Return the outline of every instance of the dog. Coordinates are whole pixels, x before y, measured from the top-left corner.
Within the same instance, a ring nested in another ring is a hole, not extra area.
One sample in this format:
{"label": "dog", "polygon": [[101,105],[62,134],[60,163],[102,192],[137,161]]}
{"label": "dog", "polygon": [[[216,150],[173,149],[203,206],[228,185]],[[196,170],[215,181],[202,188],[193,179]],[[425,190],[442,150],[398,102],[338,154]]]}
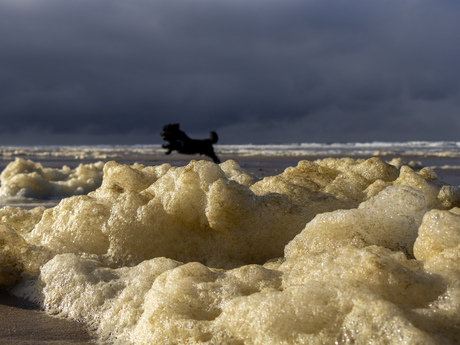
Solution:
{"label": "dog", "polygon": [[218,141],[217,133],[213,131],[210,132],[210,138],[198,140],[189,138],[179,127],[178,123],[173,124],[168,124],[164,126],[161,135],[162,139],[170,143],[161,146],[167,150],[165,154],[170,154],[174,150],[183,154],[196,154],[205,155],[211,158],[217,165],[220,161],[214,151],[213,145]]}

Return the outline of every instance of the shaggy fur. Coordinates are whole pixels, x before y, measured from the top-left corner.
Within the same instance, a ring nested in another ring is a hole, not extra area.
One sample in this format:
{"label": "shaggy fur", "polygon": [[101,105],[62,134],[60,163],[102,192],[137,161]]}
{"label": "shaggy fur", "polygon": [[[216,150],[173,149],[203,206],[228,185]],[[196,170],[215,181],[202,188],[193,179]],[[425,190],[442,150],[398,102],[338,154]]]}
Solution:
{"label": "shaggy fur", "polygon": [[221,163],[215,153],[212,145],[218,141],[217,133],[213,131],[210,132],[210,138],[198,140],[189,138],[186,133],[179,129],[179,124],[166,124],[161,133],[162,139],[170,143],[161,146],[166,149],[167,149],[166,154],[170,154],[174,150],[183,154],[196,154],[205,155],[211,158],[216,163]]}

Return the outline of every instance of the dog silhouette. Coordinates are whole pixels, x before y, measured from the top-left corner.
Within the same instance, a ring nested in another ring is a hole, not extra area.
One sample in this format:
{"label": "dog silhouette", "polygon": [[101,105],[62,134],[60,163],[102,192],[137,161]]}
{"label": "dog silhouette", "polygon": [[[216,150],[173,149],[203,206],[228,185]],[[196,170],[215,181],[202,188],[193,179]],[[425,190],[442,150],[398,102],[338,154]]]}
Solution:
{"label": "dog silhouette", "polygon": [[212,131],[211,130],[209,139],[192,139],[188,137],[186,133],[181,130],[178,123],[164,125],[161,135],[162,139],[169,142],[161,146],[166,149],[167,149],[166,154],[170,154],[172,151],[176,151],[182,154],[196,154],[205,155],[211,158],[216,164],[221,163],[214,151],[213,145],[219,140],[216,132]]}

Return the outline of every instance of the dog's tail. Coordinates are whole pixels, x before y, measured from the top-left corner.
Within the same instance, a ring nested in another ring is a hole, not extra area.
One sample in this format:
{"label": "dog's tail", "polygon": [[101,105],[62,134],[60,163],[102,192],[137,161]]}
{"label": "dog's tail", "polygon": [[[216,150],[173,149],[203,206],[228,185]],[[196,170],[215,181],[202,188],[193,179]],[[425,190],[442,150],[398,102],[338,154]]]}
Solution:
{"label": "dog's tail", "polygon": [[218,140],[218,136],[216,132],[215,131],[211,131],[210,134],[210,139],[212,143],[213,144],[217,142]]}

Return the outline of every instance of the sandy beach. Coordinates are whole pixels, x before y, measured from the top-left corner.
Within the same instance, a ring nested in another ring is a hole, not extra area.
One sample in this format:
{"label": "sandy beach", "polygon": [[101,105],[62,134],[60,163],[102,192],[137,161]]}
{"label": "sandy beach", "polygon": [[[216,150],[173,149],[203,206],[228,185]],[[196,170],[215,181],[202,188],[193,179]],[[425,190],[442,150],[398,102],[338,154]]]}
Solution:
{"label": "sandy beach", "polygon": [[[96,341],[80,323],[49,316],[35,306],[9,295],[7,291],[0,291],[0,318],[2,326],[0,330],[0,344],[94,344]],[[247,170],[259,178],[279,174],[283,172],[286,167],[296,166],[299,160],[315,160],[323,157],[299,157],[287,156],[279,157],[255,156],[253,157],[225,157],[224,160],[233,159],[243,168]],[[143,157],[133,157],[129,160],[125,159],[118,161],[124,164],[129,164],[137,162],[147,165],[156,165],[167,163],[176,166],[185,165],[192,159],[199,159],[199,157],[173,155],[168,157],[158,156],[149,158]],[[444,168],[436,170],[439,178],[449,184],[460,185],[460,170]],[[65,164],[71,167],[78,165],[80,161],[46,160],[42,162],[43,166],[61,166]],[[381,157],[388,162],[392,157]],[[8,162],[2,161],[2,170]]]}
{"label": "sandy beach", "polygon": [[55,317],[51,317],[44,312],[39,310],[34,306],[20,299],[11,296],[5,291],[0,291],[0,322],[2,326],[0,329],[0,344],[13,344],[17,345],[40,344],[60,344],[64,345],[69,344],[75,345],[94,344],[96,343],[82,325],[76,322]]}

